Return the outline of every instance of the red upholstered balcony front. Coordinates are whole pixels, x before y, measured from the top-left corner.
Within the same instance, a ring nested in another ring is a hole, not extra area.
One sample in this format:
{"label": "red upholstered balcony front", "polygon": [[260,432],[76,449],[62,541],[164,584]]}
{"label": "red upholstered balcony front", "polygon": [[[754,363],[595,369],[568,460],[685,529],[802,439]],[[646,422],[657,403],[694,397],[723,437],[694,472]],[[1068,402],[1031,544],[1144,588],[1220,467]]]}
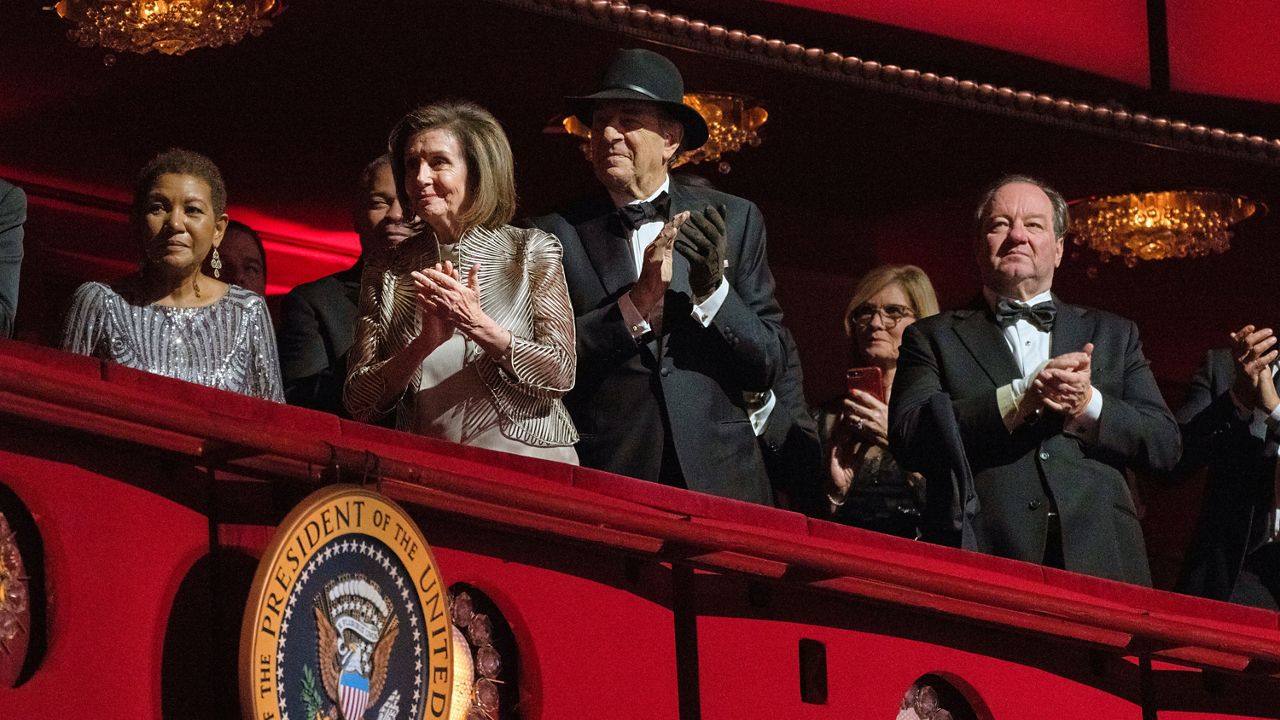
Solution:
{"label": "red upholstered balcony front", "polygon": [[[894,538],[604,473],[438,442],[213,390],[20,343],[0,341],[0,487],[0,507],[28,513],[38,534],[31,659],[18,688],[0,690],[0,717],[237,717],[235,644],[253,565],[283,515],[307,492],[334,481],[372,484],[408,509],[424,531],[448,583],[465,583],[490,597],[513,632],[519,651],[518,716],[535,720],[570,718],[894,718],[905,689],[923,676],[941,678],[961,692],[975,718],[1140,718],[1177,709],[1179,718],[1280,717],[1280,632],[1277,615]],[[824,663],[800,652],[802,641],[823,649]],[[0,668],[20,660],[0,652]]]}

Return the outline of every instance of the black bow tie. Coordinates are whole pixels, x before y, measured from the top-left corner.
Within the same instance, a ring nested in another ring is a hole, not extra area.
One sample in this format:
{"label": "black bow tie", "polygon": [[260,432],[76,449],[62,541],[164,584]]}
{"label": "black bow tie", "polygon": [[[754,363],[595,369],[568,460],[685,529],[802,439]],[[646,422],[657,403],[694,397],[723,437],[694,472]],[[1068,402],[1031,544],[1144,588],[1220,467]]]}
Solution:
{"label": "black bow tie", "polygon": [[998,303],[995,312],[996,319],[1003,325],[1011,324],[1020,319],[1026,320],[1046,332],[1051,331],[1056,315],[1056,308],[1052,301],[1046,301],[1029,306],[1014,303],[1002,298]]}
{"label": "black bow tie", "polygon": [[630,232],[644,224],[655,220],[665,222],[669,209],[669,194],[664,192],[652,201],[628,204],[618,208],[619,218],[624,228]]}

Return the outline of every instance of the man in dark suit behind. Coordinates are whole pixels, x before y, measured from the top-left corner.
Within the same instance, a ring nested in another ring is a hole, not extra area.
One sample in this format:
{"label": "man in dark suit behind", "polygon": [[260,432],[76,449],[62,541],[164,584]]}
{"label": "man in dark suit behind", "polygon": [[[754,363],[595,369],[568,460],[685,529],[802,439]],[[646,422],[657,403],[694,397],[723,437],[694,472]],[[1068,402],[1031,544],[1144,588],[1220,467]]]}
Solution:
{"label": "man in dark suit behind", "polygon": [[1050,292],[1054,271],[1061,261],[1068,218],[1064,198],[1038,180],[1011,175],[992,186],[979,207],[977,255],[984,282],[983,296],[969,307],[921,320],[907,329],[901,348],[890,411],[892,452],[905,467],[937,476],[943,431],[928,406],[935,393],[947,394],[972,475],[972,487],[963,489],[962,535],[967,549],[1150,586],[1150,573],[1135,505],[1126,482],[1126,467],[1168,471],[1181,453],[1178,429],[1158,390],[1132,322],[1106,312],[1064,303]]}
{"label": "man in dark suit behind", "polygon": [[388,155],[383,155],[370,163],[362,173],[353,206],[353,224],[361,244],[361,255],[353,267],[296,287],[284,297],[278,343],[286,398],[289,403],[350,417],[342,403],[342,391],[347,372],[346,355],[353,343],[361,273],[364,263],[374,254],[390,251],[410,234],[400,207]]}
{"label": "man in dark suit behind", "polygon": [[648,50],[622,50],[607,70],[599,93],[570,99],[574,113],[592,128],[591,162],[605,191],[564,211],[531,220],[535,226],[553,233],[563,242],[566,277],[576,316],[578,367],[575,388],[565,399],[581,437],[577,449],[582,465],[751,502],[771,504],[771,491],[746,407],[744,391],[764,392],[774,386],[787,361],[780,333],[782,313],[773,296],[774,282],[766,260],[764,220],[755,204],[725,193],[671,182],[667,171],[677,151],[697,149],[708,137],[704,119],[682,101],[683,81],[672,62]]}
{"label": "man in dark suit behind", "polygon": [[20,188],[0,179],[0,338],[12,337],[18,298],[21,263],[23,256],[23,228],[26,218],[26,196]]}
{"label": "man in dark suit behind", "polygon": [[822,455],[816,420],[811,413],[804,394],[802,369],[798,348],[790,332],[784,326],[782,330],[787,362],[777,382],[768,393],[748,393],[748,408],[753,426],[757,434],[768,477],[780,506],[794,511],[811,512],[819,503],[818,479],[822,471]]}
{"label": "man in dark suit behind", "polygon": [[[785,326],[779,329],[786,355],[786,363],[773,387],[767,392],[745,392],[746,409],[757,437],[767,474],[778,505],[791,510],[807,512],[817,507],[820,495],[816,481],[822,469],[821,450],[816,421],[811,413],[804,394],[803,370],[798,347],[791,333]],[[717,189],[711,182],[702,176],[689,173],[671,174],[671,181],[699,188]]]}
{"label": "man in dark suit behind", "polygon": [[1280,395],[1276,387],[1276,337],[1272,329],[1248,325],[1231,334],[1232,347],[1210,351],[1192,381],[1177,417],[1183,433],[1184,453],[1175,475],[1182,475],[1208,465],[1206,493],[1197,528],[1177,588],[1181,592],[1273,610],[1280,610],[1280,519],[1277,515],[1277,455],[1280,449]]}

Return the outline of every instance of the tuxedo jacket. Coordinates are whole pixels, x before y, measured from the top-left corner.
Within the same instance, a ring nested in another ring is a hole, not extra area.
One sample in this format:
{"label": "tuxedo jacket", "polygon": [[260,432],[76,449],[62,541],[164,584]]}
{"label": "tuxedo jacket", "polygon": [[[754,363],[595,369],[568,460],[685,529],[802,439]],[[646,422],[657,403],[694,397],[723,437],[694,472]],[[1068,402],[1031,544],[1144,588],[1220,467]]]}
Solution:
{"label": "tuxedo jacket", "polygon": [[1061,523],[1064,561],[1068,570],[1150,586],[1150,573],[1138,516],[1126,479],[1125,468],[1161,471],[1173,468],[1181,452],[1178,427],[1161,396],[1142,350],[1136,326],[1129,320],[1098,310],[1066,304],[1054,297],[1058,312],[1051,338],[1050,357],[1079,350],[1088,342],[1095,343],[1091,365],[1091,383],[1104,399],[1094,446],[1064,433],[1062,416],[1048,412],[1039,421],[1007,431],[998,408],[996,390],[1022,374],[992,313],[982,299],[967,308],[914,322],[904,333],[891,402],[891,448],[901,464],[912,470],[937,473],[937,459],[948,454],[928,407],[936,393],[948,394],[974,485],[964,490],[964,547],[982,552],[1037,563],[1044,559],[1050,505],[1056,505]]}
{"label": "tuxedo jacket", "polygon": [[1251,419],[1240,419],[1228,391],[1236,378],[1236,367],[1229,349],[1211,350],[1190,384],[1185,401],[1177,415],[1182,432],[1184,451],[1176,475],[1184,475],[1207,465],[1208,473],[1205,497],[1195,534],[1178,585],[1178,591],[1224,601],[1229,599],[1246,556],[1253,544],[1261,539],[1266,514],[1274,500],[1275,457],[1265,457],[1263,439],[1250,431]]}
{"label": "tuxedo jacket", "polygon": [[773,388],[775,404],[758,439],[769,480],[775,491],[779,492],[788,504],[788,509],[804,511],[820,508],[819,498],[825,501],[825,485],[823,481],[822,453],[817,423],[807,404],[804,394],[803,373],[798,348],[790,332],[783,326],[782,334],[786,357],[786,365]]}
{"label": "tuxedo jacket", "polygon": [[670,182],[671,215],[712,205],[726,206],[728,265],[724,272],[731,291],[708,328],[691,318],[692,304],[688,263],[678,251],[673,253],[673,278],[665,296],[661,338],[639,344],[631,335],[616,302],[638,279],[628,239],[610,198],[602,193],[563,212],[532,219],[532,224],[559,237],[563,245],[565,273],[576,319],[578,359],[576,384],[565,400],[581,437],[576,449],[583,465],[643,479],[658,480],[664,445],[673,448],[687,486],[692,490],[771,505],[771,495],[760,451],[744,405],[743,390],[762,391],[772,388],[788,362],[780,333],[782,313],[774,298],[774,281],[766,257],[764,221],[758,208],[749,201],[709,189],[692,187]]}
{"label": "tuxedo jacket", "polygon": [[12,337],[18,298],[21,261],[23,257],[23,227],[26,217],[26,196],[20,188],[0,180],[0,338]]}
{"label": "tuxedo jacket", "polygon": [[347,374],[346,356],[353,344],[358,311],[360,279],[364,263],[358,262],[353,267],[298,286],[284,296],[281,308],[282,323],[277,337],[286,399],[292,404],[349,417],[342,403],[343,384]]}

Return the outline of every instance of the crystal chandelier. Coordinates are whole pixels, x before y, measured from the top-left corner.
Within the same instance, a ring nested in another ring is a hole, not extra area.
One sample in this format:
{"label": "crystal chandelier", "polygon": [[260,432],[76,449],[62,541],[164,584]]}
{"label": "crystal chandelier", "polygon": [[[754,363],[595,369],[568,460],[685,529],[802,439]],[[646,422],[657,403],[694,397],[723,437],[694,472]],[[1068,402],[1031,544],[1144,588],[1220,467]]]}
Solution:
{"label": "crystal chandelier", "polygon": [[686,162],[696,164],[718,160],[723,153],[739,151],[744,145],[759,146],[761,142],[758,130],[768,119],[768,112],[752,99],[743,96],[725,93],[695,93],[683,96],[685,103],[697,110],[707,123],[709,132],[708,139],[704,145],[694,151],[682,154],[674,165],[678,166]]}
{"label": "crystal chandelier", "polygon": [[82,47],[100,46],[113,51],[145,54],[154,50],[167,55],[181,55],[193,49],[239,43],[246,35],[258,36],[283,9],[283,2],[275,0],[60,0],[52,9],[73,25],[68,34]]}
{"label": "crystal chandelier", "polygon": [[[693,151],[680,154],[673,164],[673,168],[688,163],[696,164],[718,161],[724,153],[739,151],[744,145],[755,147],[760,145],[762,141],[758,130],[768,121],[768,113],[763,106],[749,97],[728,93],[691,93],[683,96],[684,102],[701,114],[708,126],[708,139],[703,146]],[[572,114],[556,122],[564,131],[583,140],[583,152],[589,155],[590,149],[586,141],[590,139],[590,129]],[[720,171],[726,173],[730,170],[728,163],[721,161],[718,167]]]}
{"label": "crystal chandelier", "polygon": [[1089,198],[1072,202],[1070,232],[1076,244],[1090,247],[1099,252],[1103,261],[1119,256],[1127,267],[1134,267],[1141,260],[1157,260],[1171,258],[1201,257],[1229,249],[1233,226],[1258,213],[1265,213],[1265,206],[1242,196],[1220,191],[1190,190],[1138,193]]}

